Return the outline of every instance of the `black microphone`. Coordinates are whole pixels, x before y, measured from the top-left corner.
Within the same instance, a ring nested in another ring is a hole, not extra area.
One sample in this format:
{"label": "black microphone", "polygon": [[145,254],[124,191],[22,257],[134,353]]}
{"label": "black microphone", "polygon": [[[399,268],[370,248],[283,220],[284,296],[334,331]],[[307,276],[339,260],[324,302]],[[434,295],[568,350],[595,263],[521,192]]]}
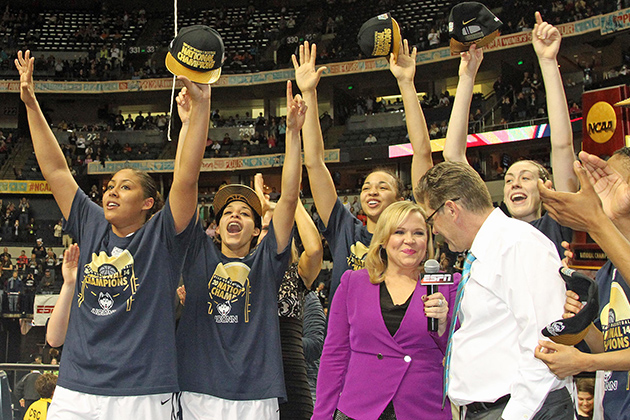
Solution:
{"label": "black microphone", "polygon": [[[437,284],[432,283],[428,283],[430,275],[439,273],[440,266],[438,261],[434,259],[429,259],[424,263],[425,275],[422,280],[420,284],[426,284],[427,290],[427,296],[436,293],[438,290]],[[438,318],[427,318],[427,328],[429,332],[438,332]]]}
{"label": "black microphone", "polygon": [[[452,285],[453,283],[452,275],[447,273],[439,273],[440,266],[437,260],[433,259],[430,259],[425,262],[424,266],[425,274],[421,280],[421,285],[427,286],[427,296],[438,292],[438,285]],[[428,332],[438,332],[438,324],[439,320],[436,318],[427,318],[428,322]]]}

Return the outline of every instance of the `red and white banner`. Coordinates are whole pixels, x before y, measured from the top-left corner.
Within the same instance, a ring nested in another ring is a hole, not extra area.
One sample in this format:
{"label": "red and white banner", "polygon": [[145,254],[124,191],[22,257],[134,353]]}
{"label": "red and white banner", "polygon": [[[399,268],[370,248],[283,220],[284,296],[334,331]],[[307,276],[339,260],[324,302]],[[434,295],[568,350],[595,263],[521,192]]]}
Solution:
{"label": "red and white banner", "polygon": [[34,303],[34,309],[33,326],[45,326],[47,321],[50,317],[53,309],[59,297],[58,293],[51,295],[36,295]]}

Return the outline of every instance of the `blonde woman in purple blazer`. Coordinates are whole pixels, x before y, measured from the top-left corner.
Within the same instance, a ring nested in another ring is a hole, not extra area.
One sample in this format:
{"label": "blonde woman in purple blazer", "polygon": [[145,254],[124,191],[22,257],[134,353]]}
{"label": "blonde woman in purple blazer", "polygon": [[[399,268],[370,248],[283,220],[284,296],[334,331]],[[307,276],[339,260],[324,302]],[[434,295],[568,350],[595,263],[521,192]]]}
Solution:
{"label": "blonde woman in purple blazer", "polygon": [[[440,292],[426,296],[426,289],[419,281],[429,242],[430,232],[423,209],[415,203],[401,201],[390,205],[379,218],[366,259],[366,269],[346,272],[332,302],[328,331],[320,364],[313,420],[348,419],[372,420],[383,419],[412,420],[425,419],[438,420],[451,418],[450,403],[442,410],[442,365],[447,343],[448,327],[451,317],[447,301],[454,301],[457,286],[440,286]],[[438,318],[438,332],[427,332],[427,317]]]}

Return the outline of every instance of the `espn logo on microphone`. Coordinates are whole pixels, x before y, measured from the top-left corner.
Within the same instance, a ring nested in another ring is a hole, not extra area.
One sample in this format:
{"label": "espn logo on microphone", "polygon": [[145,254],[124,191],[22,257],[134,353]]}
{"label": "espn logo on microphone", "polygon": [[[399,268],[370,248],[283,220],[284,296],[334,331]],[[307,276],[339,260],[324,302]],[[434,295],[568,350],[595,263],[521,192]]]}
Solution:
{"label": "espn logo on microphone", "polygon": [[53,312],[54,306],[55,305],[38,305],[36,309],[36,313],[39,314],[50,314]]}
{"label": "espn logo on microphone", "polygon": [[425,274],[422,278],[420,284],[425,286],[432,285],[449,285],[453,284],[452,275],[447,273],[438,273],[434,274]]}

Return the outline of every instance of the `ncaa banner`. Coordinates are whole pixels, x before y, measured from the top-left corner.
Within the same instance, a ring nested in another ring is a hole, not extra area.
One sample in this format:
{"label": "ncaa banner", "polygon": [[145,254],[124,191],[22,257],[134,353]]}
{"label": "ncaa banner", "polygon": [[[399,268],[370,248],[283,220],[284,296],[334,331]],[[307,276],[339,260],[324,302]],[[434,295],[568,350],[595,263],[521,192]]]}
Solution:
{"label": "ncaa banner", "polygon": [[49,186],[46,181],[30,181],[8,180],[0,180],[0,193],[11,194],[53,194]]}
{"label": "ncaa banner", "polygon": [[45,326],[47,321],[50,317],[53,309],[59,297],[58,293],[53,295],[36,295],[34,303],[34,309],[33,326]]}

